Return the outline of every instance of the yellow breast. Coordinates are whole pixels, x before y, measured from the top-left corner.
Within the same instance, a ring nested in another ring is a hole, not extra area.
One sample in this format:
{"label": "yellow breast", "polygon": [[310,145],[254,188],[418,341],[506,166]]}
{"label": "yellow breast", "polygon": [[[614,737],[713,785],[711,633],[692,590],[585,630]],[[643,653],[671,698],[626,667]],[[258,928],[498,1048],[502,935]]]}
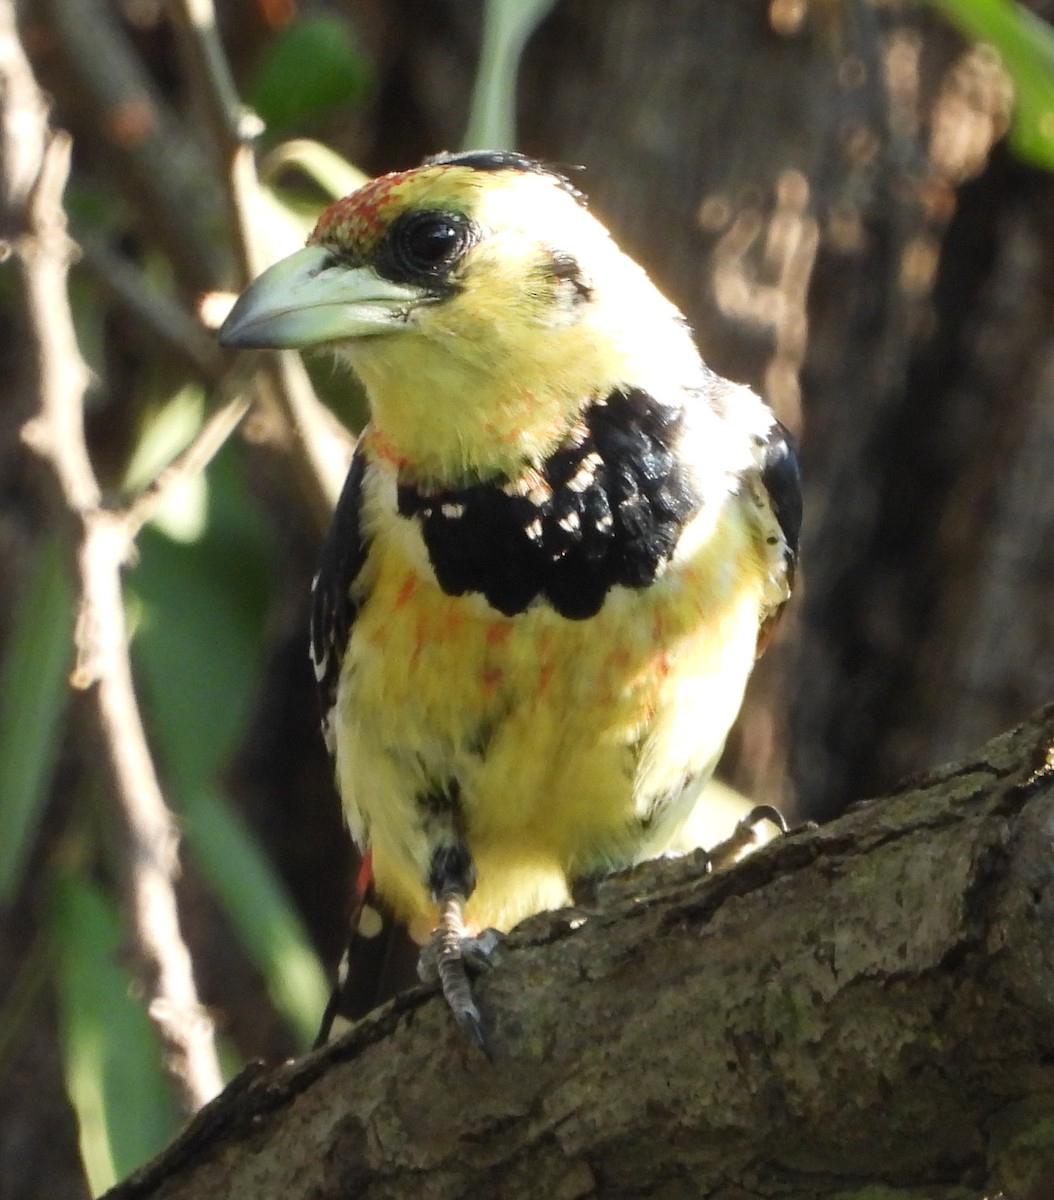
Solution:
{"label": "yellow breast", "polygon": [[431,853],[451,814],[436,814],[426,799],[457,781],[457,832],[471,852],[478,880],[465,912],[478,927],[507,928],[530,913],[567,902],[569,881],[583,873],[630,863],[662,852],[675,839],[718,757],[755,656],[764,579],[753,531],[733,496],[719,515],[707,514],[705,537],[684,533],[691,556],[673,561],[658,582],[646,589],[613,588],[597,615],[581,622],[563,618],[541,603],[512,618],[497,614],[480,595],[445,596],[428,570],[426,553],[406,537],[410,522],[376,530],[367,571],[368,591],[352,633],[341,676],[336,729],[337,774],[350,826],[358,841],[372,845],[376,887],[401,916],[426,934],[435,917],[426,882]]}

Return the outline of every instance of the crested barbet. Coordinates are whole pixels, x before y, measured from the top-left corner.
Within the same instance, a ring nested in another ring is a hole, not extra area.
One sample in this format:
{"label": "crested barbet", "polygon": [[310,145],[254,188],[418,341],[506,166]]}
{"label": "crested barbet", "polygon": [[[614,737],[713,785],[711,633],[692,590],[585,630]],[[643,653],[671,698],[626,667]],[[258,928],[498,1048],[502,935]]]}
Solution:
{"label": "crested barbet", "polygon": [[[753,665],[790,593],[801,514],[799,468],[788,434],[754,392],[718,376],[703,363],[683,316],[617,246],[566,176],[514,152],[439,154],[418,168],[377,177],[323,212],[305,248],[268,269],[242,294],[220,332],[228,347],[325,348],[356,372],[371,408],[321,554],[313,599],[310,650],[322,694],[324,731],[350,831],[364,855],[359,891],[428,943],[423,955],[460,1021],[482,1042],[482,1024],[464,968],[486,929],[504,931],[534,912],[567,904],[574,881],[664,854],[677,845],[718,759]],[[380,927],[377,911],[360,907],[359,942]]]}

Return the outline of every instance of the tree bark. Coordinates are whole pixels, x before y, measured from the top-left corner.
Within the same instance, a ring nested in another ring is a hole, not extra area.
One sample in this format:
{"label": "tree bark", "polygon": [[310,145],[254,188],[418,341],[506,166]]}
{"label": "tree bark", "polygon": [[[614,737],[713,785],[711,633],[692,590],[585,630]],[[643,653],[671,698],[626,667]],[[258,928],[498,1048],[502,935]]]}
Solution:
{"label": "tree bark", "polygon": [[278,1069],[248,1071],[200,1115],[162,1157],[108,1194],[110,1200],[307,1198],[602,1197],[821,1198],[926,1196],[930,1200],[979,1200],[1000,1191],[1019,1200],[1049,1196],[1054,1188],[1054,727],[1054,704],[962,761],[916,778],[821,829],[803,830],[769,844],[736,866],[707,875],[700,857],[656,863],[600,886],[595,910],[542,914],[509,936],[495,969],[478,981],[478,996],[490,1024],[493,1059],[489,1062],[457,1032],[439,997],[421,988],[401,996],[327,1048]]}

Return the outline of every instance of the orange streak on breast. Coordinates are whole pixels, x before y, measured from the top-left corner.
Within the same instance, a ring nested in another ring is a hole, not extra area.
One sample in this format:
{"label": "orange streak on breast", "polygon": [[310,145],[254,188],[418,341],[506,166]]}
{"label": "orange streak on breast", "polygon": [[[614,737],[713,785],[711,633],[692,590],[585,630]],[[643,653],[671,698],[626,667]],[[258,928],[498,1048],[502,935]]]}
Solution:
{"label": "orange streak on breast", "polygon": [[551,663],[547,663],[542,666],[539,674],[538,691],[539,696],[544,695],[551,682],[553,674],[553,667]]}
{"label": "orange streak on breast", "polygon": [[386,437],[375,428],[366,435],[369,452],[372,457],[383,460],[398,468],[407,466],[409,461],[405,456],[398,454]]}
{"label": "orange streak on breast", "polygon": [[538,659],[540,663],[538,690],[539,698],[547,689],[552,679],[554,671],[553,656],[554,639],[551,632],[543,632],[539,639],[538,648]]}
{"label": "orange streak on breast", "polygon": [[418,577],[410,571],[407,575],[396,597],[394,604],[394,609],[401,609],[408,603],[416,591],[418,586]]}
{"label": "orange streak on breast", "polygon": [[463,615],[455,602],[448,601],[444,607],[438,626],[438,632],[443,640],[452,641],[456,638],[463,624]]}
{"label": "orange streak on breast", "polygon": [[481,689],[484,695],[489,697],[494,694],[501,683],[503,678],[503,672],[497,668],[486,668],[481,678]]}
{"label": "orange streak on breast", "polygon": [[510,622],[501,622],[503,623],[493,624],[488,627],[485,639],[487,646],[491,647],[502,645],[508,638],[511,632],[512,626]]}

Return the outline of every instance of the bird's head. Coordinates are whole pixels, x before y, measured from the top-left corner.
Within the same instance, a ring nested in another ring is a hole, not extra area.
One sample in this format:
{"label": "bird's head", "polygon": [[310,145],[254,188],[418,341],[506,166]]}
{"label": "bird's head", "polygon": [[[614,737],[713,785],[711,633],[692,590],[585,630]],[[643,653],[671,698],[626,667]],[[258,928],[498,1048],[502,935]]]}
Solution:
{"label": "bird's head", "polygon": [[368,391],[375,441],[409,475],[444,483],[514,472],[540,460],[567,436],[583,406],[621,386],[675,391],[699,382],[699,358],[682,319],[634,262],[621,252],[566,178],[522,156],[505,152],[473,152],[431,158],[421,167],[376,178],[323,212],[305,248],[268,269],[242,294],[219,333],[222,344],[237,347],[325,348],[348,360]]}

